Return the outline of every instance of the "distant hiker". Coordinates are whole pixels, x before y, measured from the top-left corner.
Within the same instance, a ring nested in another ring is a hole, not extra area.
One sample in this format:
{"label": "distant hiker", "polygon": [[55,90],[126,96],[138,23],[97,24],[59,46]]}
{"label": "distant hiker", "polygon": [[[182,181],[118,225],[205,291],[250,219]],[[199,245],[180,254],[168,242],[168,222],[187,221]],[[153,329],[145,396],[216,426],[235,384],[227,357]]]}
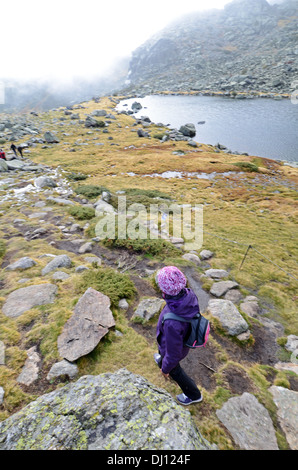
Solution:
{"label": "distant hiker", "polygon": [[15,145],[13,143],[10,148],[14,153],[16,157],[18,156],[17,153],[17,149]]}
{"label": "distant hiker", "polygon": [[4,149],[0,149],[0,159],[2,159],[6,160],[6,156],[4,151],[2,150]]}
{"label": "distant hiker", "polygon": [[23,149],[20,145],[17,149],[23,159],[23,152],[22,154]]}
{"label": "distant hiker", "polygon": [[189,324],[184,322],[170,319],[163,323],[163,318],[165,314],[171,312],[187,319],[193,318],[199,311],[199,306],[197,297],[191,289],[186,287],[187,280],[183,273],[175,266],[168,266],[161,269],[156,276],[157,283],[163,294],[166,304],[159,317],[156,334],[159,349],[159,353],[154,354],[154,359],[160,368],[162,373],[165,378],[171,377],[182,389],[183,393],[177,396],[178,402],[183,405],[188,405],[202,401],[202,396],[200,391],[195,383],[185,372],[180,365],[179,362],[186,357],[189,351],[188,347],[184,346],[184,339],[188,333]]}

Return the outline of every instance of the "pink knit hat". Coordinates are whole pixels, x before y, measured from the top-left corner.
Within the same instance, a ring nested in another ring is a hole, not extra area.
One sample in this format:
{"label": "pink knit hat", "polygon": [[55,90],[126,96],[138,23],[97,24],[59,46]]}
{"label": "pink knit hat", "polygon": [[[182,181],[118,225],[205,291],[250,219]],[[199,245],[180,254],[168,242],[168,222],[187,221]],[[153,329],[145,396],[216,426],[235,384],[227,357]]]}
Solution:
{"label": "pink knit hat", "polygon": [[169,295],[174,296],[176,295],[186,286],[187,282],[186,278],[182,272],[178,268],[174,266],[168,266],[163,268],[158,272],[157,277],[157,282],[162,292]]}

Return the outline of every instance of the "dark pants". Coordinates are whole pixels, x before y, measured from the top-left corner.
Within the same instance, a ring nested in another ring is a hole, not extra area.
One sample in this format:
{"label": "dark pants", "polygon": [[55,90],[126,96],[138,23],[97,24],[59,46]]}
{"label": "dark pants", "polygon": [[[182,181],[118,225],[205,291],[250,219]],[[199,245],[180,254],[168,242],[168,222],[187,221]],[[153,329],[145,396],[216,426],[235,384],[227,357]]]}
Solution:
{"label": "dark pants", "polygon": [[[201,395],[200,391],[193,380],[187,375],[180,365],[179,363],[176,367],[171,370],[169,374],[172,379],[177,383],[187,397],[193,400],[198,400],[201,396]],[[160,363],[159,364],[160,369],[162,364],[162,359]]]}

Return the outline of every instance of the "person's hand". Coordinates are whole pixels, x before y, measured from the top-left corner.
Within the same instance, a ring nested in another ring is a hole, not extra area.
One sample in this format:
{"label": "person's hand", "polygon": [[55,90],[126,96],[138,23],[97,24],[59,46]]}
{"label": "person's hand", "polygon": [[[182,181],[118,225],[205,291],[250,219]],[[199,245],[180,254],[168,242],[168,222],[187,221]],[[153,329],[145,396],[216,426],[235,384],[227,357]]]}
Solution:
{"label": "person's hand", "polygon": [[168,380],[169,378],[169,373],[166,374],[161,370],[162,375],[164,376],[165,380]]}

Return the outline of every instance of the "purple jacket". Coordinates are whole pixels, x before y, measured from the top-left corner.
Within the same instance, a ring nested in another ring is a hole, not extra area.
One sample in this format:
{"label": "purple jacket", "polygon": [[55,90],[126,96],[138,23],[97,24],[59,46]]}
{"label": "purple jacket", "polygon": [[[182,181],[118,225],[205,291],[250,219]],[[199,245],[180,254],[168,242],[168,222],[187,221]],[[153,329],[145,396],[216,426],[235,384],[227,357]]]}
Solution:
{"label": "purple jacket", "polygon": [[172,312],[185,318],[190,319],[199,312],[199,306],[197,297],[191,289],[185,287],[184,294],[180,297],[179,295],[173,298],[165,297],[166,305],[160,314],[157,326],[156,335],[159,346],[159,352],[163,358],[162,363],[162,371],[166,374],[170,372],[189,352],[189,348],[183,345],[183,341],[189,327],[189,323],[180,322],[176,320],[166,320],[162,325],[162,318],[167,313]]}

